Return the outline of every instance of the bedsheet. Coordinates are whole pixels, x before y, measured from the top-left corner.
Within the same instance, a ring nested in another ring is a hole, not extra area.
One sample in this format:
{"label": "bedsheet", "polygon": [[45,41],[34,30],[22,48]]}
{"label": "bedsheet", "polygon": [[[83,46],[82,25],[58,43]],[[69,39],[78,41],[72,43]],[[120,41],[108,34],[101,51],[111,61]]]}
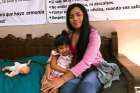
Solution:
{"label": "bedsheet", "polygon": [[[15,60],[4,59],[0,59],[0,93],[40,93],[41,80],[44,72],[45,70],[45,66],[47,63],[48,57],[46,56],[34,56],[30,57],[26,57]],[[4,75],[6,73],[1,70],[4,66],[13,65],[14,65],[14,61],[18,61],[22,63],[26,63],[30,58],[32,61],[30,65],[29,65],[31,69],[30,73],[26,75],[22,75],[20,74],[14,77],[10,78]]]}

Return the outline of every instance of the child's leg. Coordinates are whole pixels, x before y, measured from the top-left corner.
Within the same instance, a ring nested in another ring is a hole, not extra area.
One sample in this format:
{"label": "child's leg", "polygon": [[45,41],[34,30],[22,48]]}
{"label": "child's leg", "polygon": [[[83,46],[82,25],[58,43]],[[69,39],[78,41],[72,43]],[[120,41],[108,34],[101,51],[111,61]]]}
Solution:
{"label": "child's leg", "polygon": [[9,70],[10,68],[10,66],[6,66],[2,68],[2,71]]}
{"label": "child's leg", "polygon": [[8,70],[11,71],[15,70],[15,66],[4,66],[6,67],[2,68],[2,71]]}
{"label": "child's leg", "polygon": [[50,64],[47,64],[46,66],[46,70],[41,81],[41,90],[42,92],[40,93],[49,93],[47,92],[43,92],[44,88],[49,84],[49,78],[48,80],[50,72],[51,68],[50,69]]}
{"label": "child's leg", "polygon": [[49,79],[50,75],[52,71],[52,69],[49,63],[48,65],[47,63],[46,72],[47,79]]}
{"label": "child's leg", "polygon": [[47,63],[46,68],[46,69],[42,79],[42,82],[40,83],[44,84],[42,83],[49,79],[50,74],[52,70],[49,63],[48,65]]}

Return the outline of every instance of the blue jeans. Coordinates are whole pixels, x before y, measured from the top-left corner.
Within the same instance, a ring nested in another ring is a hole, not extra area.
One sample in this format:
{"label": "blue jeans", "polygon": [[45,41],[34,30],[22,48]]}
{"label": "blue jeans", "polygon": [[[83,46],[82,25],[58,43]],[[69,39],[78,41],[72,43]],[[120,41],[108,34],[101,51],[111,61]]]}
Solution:
{"label": "blue jeans", "polygon": [[97,77],[97,71],[95,70],[91,70],[90,72],[86,74],[83,78],[76,78],[65,83],[60,89],[60,93],[99,93],[97,92],[101,89],[101,85],[102,86]]}

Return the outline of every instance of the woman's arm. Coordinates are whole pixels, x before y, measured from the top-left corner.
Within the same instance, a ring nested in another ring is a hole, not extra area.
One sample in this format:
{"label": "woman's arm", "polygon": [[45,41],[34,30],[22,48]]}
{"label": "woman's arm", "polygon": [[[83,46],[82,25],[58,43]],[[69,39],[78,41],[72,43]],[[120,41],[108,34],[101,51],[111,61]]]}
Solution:
{"label": "woman's arm", "polygon": [[97,57],[97,55],[100,59],[101,55],[99,55],[99,52],[101,41],[99,33],[96,31],[91,31],[89,39],[89,42],[87,48],[83,57],[82,60],[71,69],[72,73],[76,76],[79,76],[80,75],[89,68],[91,67],[91,64],[95,64],[94,65],[98,64]]}
{"label": "woman's arm", "polygon": [[56,55],[52,55],[52,58],[50,64],[51,68],[57,71],[64,73],[68,70],[66,69],[65,69],[58,65],[57,62],[58,56]]}

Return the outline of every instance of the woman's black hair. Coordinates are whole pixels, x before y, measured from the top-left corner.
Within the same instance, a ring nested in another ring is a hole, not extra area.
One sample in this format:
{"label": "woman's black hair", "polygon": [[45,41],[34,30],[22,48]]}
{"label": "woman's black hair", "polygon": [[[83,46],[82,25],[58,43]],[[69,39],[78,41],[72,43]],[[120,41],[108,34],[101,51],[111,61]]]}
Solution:
{"label": "woman's black hair", "polygon": [[68,33],[64,30],[63,30],[61,34],[57,35],[55,39],[54,40],[54,44],[55,48],[57,48],[62,45],[69,45],[70,43],[70,41]]}
{"label": "woman's black hair", "polygon": [[86,8],[82,5],[78,3],[73,3],[75,4],[70,5],[67,10],[66,19],[67,17],[66,22],[67,26],[70,31],[75,31],[75,30],[71,24],[69,18],[70,20],[70,13],[73,8],[78,7],[83,13],[83,20],[82,25],[80,29],[80,34],[79,39],[77,45],[76,49],[77,47],[77,51],[76,58],[78,63],[81,59],[82,59],[88,44],[89,40],[90,28],[89,19]]}

